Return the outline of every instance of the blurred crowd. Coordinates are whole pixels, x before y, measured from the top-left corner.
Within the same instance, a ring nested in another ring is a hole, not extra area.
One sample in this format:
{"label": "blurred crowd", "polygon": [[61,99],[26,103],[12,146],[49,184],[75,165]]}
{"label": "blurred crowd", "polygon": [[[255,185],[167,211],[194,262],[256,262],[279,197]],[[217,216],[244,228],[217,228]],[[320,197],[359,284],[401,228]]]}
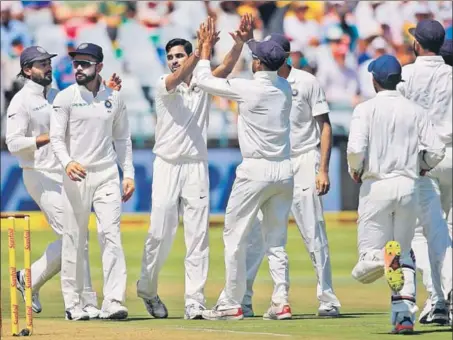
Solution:
{"label": "blurred crowd", "polygon": [[[283,33],[291,40],[292,50],[290,61],[293,67],[304,69],[316,75],[324,89],[331,107],[351,111],[356,104],[373,96],[374,92],[367,67],[371,60],[385,53],[395,54],[402,64],[411,63],[415,57],[412,50],[413,41],[407,31],[422,19],[433,18],[441,22],[447,30],[447,38],[452,39],[452,1],[1,1],[1,76],[2,114],[13,96],[23,85],[16,76],[19,71],[19,56],[23,49],[32,44],[40,45],[51,53],[58,53],[59,57],[54,59],[54,86],[62,90],[74,82],[72,65],[67,53],[83,42],[92,42],[103,46],[105,56],[103,77],[107,77],[115,71],[123,78],[123,94],[131,116],[141,117],[132,125],[134,134],[147,133],[143,128],[156,123],[153,117],[153,88],[158,77],[167,72],[164,47],[167,41],[175,37],[184,38],[195,42],[197,27],[209,15],[214,16],[221,38],[214,51],[214,62],[219,64],[234,43],[228,33],[238,27],[241,15],[251,13],[255,18],[255,38],[262,39],[272,32]],[[235,131],[235,105],[216,98],[214,109],[222,114],[214,115],[211,121],[213,135]],[[251,57],[248,49],[244,47],[243,56],[231,76],[251,77],[250,61]]]}

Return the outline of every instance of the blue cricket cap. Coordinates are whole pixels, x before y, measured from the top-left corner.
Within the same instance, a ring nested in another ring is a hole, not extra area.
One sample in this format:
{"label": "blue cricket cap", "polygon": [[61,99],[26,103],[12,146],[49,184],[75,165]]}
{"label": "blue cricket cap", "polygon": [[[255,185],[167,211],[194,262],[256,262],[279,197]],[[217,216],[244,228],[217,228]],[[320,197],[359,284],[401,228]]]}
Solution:
{"label": "blue cricket cap", "polygon": [[401,77],[402,69],[401,65],[397,59],[394,56],[386,54],[378,58],[370,63],[368,67],[368,72],[372,73],[373,77],[379,84],[383,85],[387,85],[396,84],[403,81]]}
{"label": "blue cricket cap", "polygon": [[23,68],[26,64],[31,64],[36,61],[40,61],[53,58],[54,57],[58,55],[56,54],[50,54],[43,48],[39,46],[31,46],[23,50],[20,56],[20,67]]}
{"label": "blue cricket cap", "polygon": [[441,23],[435,20],[427,19],[419,22],[415,28],[409,29],[409,32],[422,47],[426,49],[438,50],[443,45],[445,38],[445,30]]}
{"label": "blue cricket cap", "polygon": [[291,47],[290,42],[286,36],[282,34],[275,33],[271,33],[271,34],[266,37],[265,37],[264,41],[273,41],[279,44],[283,49],[287,53],[291,51]]}
{"label": "blue cricket cap", "polygon": [[440,50],[440,55],[444,57],[452,57],[453,53],[453,40],[451,39],[447,39],[449,40],[445,40]]}
{"label": "blue cricket cap", "polygon": [[99,46],[95,44],[89,43],[82,43],[77,47],[75,51],[69,53],[70,56],[74,58],[77,55],[88,55],[94,57],[98,62],[102,62],[104,57],[102,47]]}
{"label": "blue cricket cap", "polygon": [[254,57],[260,60],[264,64],[272,71],[277,71],[284,63],[288,55],[282,47],[276,42],[271,40],[261,41],[261,42],[253,40],[248,43],[248,45],[251,50]]}

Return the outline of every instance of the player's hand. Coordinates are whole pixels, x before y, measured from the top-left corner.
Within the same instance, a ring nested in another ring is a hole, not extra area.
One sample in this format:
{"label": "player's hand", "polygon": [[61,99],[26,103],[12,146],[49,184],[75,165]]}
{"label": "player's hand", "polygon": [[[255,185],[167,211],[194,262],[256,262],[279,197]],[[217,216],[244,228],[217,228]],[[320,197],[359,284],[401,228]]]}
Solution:
{"label": "player's hand", "polygon": [[355,172],[352,173],[352,178],[354,181],[355,182],[359,184],[361,184],[362,183],[361,176],[359,173]]}
{"label": "player's hand", "polygon": [[128,178],[124,178],[123,181],[122,186],[123,184],[123,191],[122,200],[123,202],[127,202],[131,197],[133,194],[135,190],[135,184],[133,179]]}
{"label": "player's hand", "polygon": [[317,194],[320,196],[327,194],[330,188],[330,184],[329,177],[327,172],[323,171],[324,172],[319,172],[317,176],[316,177],[316,184]]}
{"label": "player's hand", "polygon": [[249,40],[254,38],[253,31],[253,30],[255,26],[255,18],[250,14],[244,14],[246,15],[242,16],[240,25],[239,30],[239,36],[244,43],[248,41]]}
{"label": "player's hand", "polygon": [[215,23],[213,18],[209,16],[206,23],[202,23],[199,30],[199,36],[201,41],[203,41],[203,46],[207,46],[211,48],[219,41],[219,33],[221,32],[216,32],[215,29]]}
{"label": "player's hand", "polygon": [[104,86],[105,86],[116,91],[120,91],[122,87],[121,82],[122,84],[122,82],[121,78],[114,73],[115,74],[112,74],[110,78],[107,82],[104,79]]}
{"label": "player's hand", "polygon": [[69,178],[74,181],[81,181],[86,177],[86,173],[87,173],[84,167],[75,161],[71,161],[67,166],[65,170]]}

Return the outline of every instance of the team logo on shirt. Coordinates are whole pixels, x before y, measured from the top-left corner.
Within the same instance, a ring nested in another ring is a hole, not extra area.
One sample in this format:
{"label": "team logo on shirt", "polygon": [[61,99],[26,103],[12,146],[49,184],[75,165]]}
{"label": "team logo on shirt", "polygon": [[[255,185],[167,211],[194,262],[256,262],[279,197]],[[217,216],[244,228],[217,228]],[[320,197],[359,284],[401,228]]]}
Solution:
{"label": "team logo on shirt", "polygon": [[106,108],[109,109],[112,107],[112,104],[110,100],[106,100],[105,103],[104,102]]}
{"label": "team logo on shirt", "polygon": [[295,97],[298,95],[299,91],[297,89],[293,89],[292,92],[292,96]]}

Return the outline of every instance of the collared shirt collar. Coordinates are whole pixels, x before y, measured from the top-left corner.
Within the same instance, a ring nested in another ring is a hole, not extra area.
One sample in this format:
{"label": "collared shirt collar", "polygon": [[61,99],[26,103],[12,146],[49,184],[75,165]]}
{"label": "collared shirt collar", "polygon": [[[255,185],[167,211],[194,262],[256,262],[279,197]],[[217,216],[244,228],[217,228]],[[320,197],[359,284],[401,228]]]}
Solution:
{"label": "collared shirt collar", "polygon": [[441,56],[418,56],[415,61],[415,64],[426,63],[445,63],[443,57]]}
{"label": "collared shirt collar", "polygon": [[[78,85],[79,90],[82,95],[90,95],[94,97],[93,93],[89,90],[83,85]],[[104,84],[102,78],[100,78],[100,83],[99,90],[97,93],[97,95],[102,92],[106,90],[107,88]]]}
{"label": "collared shirt collar", "polygon": [[378,92],[376,96],[381,97],[394,97],[401,96],[401,93],[399,91],[395,90],[384,90],[379,92]]}
{"label": "collared shirt collar", "polygon": [[276,79],[277,79],[278,76],[277,71],[259,71],[254,73],[254,79],[259,80],[259,79],[263,79],[272,81]]}
{"label": "collared shirt collar", "polygon": [[33,93],[42,95],[44,98],[45,90],[46,90],[45,87],[29,79],[27,79],[24,86],[25,86],[26,89]]}

